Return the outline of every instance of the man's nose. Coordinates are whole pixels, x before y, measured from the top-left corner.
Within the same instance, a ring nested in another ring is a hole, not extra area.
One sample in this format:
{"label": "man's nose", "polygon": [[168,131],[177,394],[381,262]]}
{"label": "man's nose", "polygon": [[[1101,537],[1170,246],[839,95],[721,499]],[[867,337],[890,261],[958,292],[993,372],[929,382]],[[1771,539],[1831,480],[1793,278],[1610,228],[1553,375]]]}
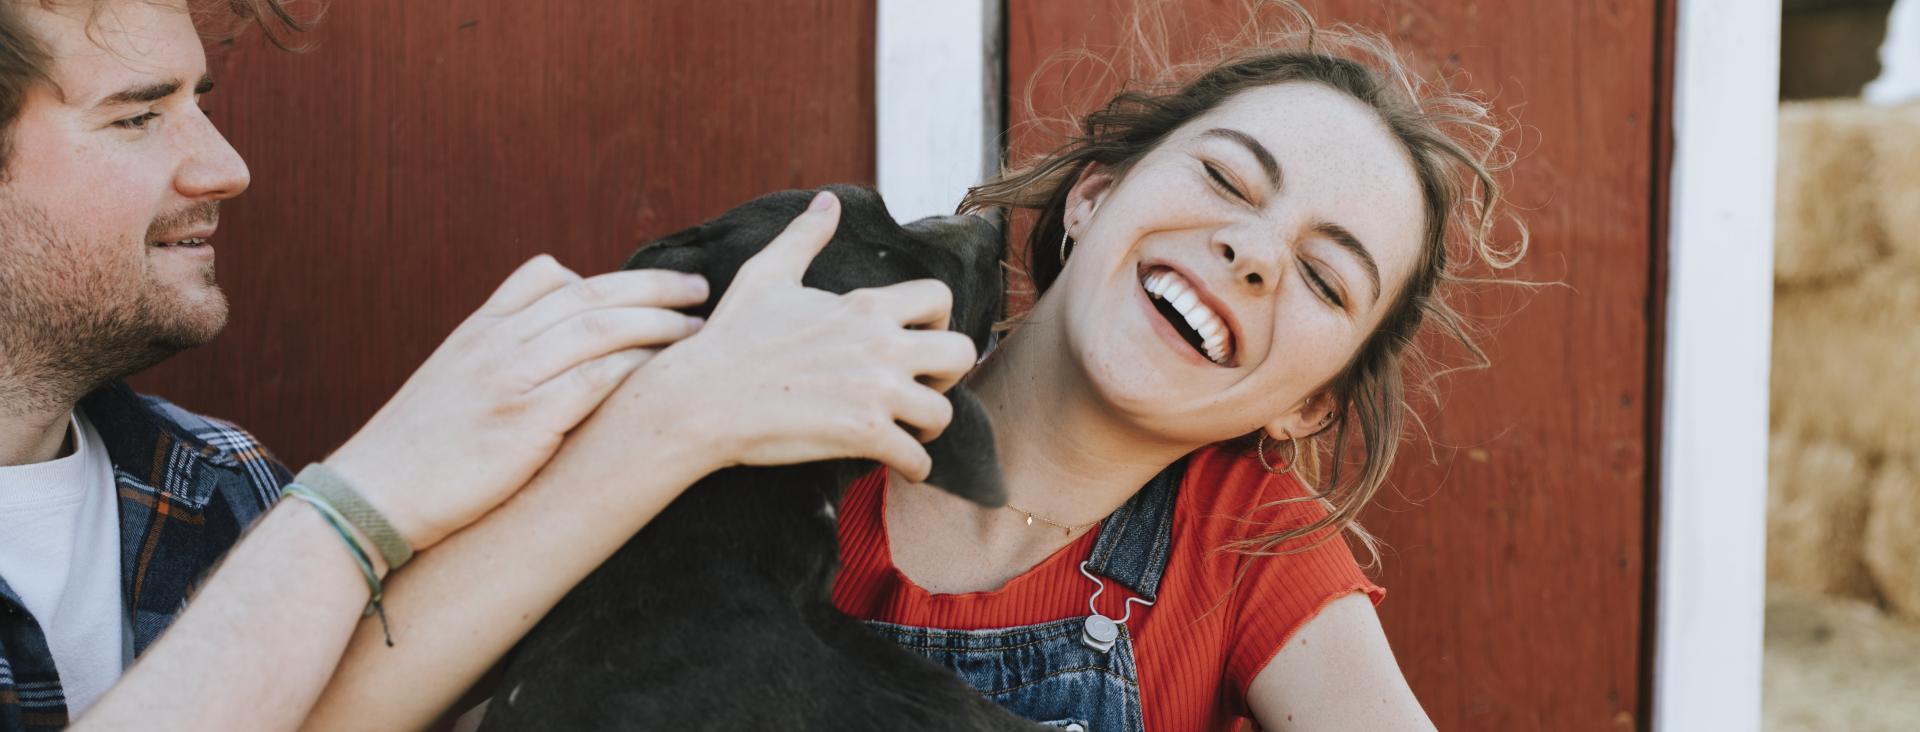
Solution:
{"label": "man's nose", "polygon": [[176,190],[185,198],[196,200],[222,200],[234,197],[246,190],[250,183],[250,173],[243,159],[207,118],[196,110],[181,142],[184,157],[176,175]]}

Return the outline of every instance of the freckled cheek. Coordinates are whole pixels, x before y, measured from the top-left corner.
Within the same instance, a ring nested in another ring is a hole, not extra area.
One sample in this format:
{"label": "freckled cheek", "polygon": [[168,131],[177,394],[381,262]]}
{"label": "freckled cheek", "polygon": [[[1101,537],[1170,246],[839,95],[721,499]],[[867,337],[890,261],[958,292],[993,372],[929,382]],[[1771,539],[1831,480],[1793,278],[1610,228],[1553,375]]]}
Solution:
{"label": "freckled cheek", "polygon": [[1345,329],[1309,319],[1303,322],[1299,321],[1284,323],[1275,338],[1275,357],[1282,359],[1287,371],[1298,379],[1318,383],[1330,378],[1351,359],[1361,342]]}

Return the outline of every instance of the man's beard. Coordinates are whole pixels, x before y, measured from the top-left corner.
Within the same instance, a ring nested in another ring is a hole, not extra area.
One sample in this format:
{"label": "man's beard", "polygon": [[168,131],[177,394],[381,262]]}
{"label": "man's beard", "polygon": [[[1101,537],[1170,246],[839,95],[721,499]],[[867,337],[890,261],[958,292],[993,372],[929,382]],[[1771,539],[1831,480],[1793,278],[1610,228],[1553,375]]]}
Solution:
{"label": "man's beard", "polygon": [[[190,301],[168,284],[156,280],[143,241],[139,256],[129,256],[127,241],[87,241],[77,232],[62,227],[39,209],[0,197],[0,414],[67,409],[83,395],[103,385],[147,368],[180,351],[209,342],[226,323],[226,301],[215,285],[212,263],[203,272],[206,294],[197,302]],[[147,237],[218,216],[214,204],[204,204],[156,221]]]}

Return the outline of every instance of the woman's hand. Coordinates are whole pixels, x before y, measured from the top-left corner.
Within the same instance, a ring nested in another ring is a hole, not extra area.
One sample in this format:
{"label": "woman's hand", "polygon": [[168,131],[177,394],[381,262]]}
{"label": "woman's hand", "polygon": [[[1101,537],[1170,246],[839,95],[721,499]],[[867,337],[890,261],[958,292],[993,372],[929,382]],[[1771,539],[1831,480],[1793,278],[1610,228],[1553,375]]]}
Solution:
{"label": "woman's hand", "polygon": [[544,254],[524,264],[438,348],[364,428],[326,460],[383,512],[415,550],[425,549],[486,513],[522,487],[554,454],[564,437],[658,349],[698,331],[701,321],[667,309],[701,304],[708,295],[706,282],[698,276],[664,271],[625,271],[583,279]]}
{"label": "woman's hand", "polygon": [[734,464],[777,465],[847,457],[875,459],[918,481],[930,471],[930,459],[920,443],[937,437],[951,419],[951,405],[941,393],[973,367],[977,355],[969,337],[945,330],[952,305],[949,288],[937,281],[923,280],[837,295],[801,285],[802,274],[836,230],[841,206],[831,194],[822,193],[783,233],[743,266],[701,332],[665,350],[635,373],[582,429],[578,440],[609,443],[586,451],[617,464],[621,444],[636,440],[678,440],[686,459],[695,461],[700,475]]}

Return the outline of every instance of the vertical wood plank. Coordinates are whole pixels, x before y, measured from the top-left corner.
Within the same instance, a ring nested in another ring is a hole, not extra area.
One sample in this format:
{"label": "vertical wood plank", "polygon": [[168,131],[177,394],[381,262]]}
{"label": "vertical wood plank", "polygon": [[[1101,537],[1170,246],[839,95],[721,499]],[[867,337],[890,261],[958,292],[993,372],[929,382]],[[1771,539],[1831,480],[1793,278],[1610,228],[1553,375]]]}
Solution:
{"label": "vertical wood plank", "polygon": [[213,345],[180,356],[136,379],[136,386],[249,427],[292,464],[318,459],[365,421],[447,334],[521,261],[545,251],[585,274],[609,270],[642,241],[693,224],[767,190],[844,181],[873,183],[873,0],[765,0],[751,5],[683,0],[559,3],[451,0],[444,2],[335,2],[313,35],[311,53],[288,55],[249,37],[216,63],[220,89],[206,100],[215,120],[252,167],[253,188],[226,206],[218,237],[220,279],[233,305],[229,328]]}
{"label": "vertical wood plank", "polygon": [[[1648,471],[1649,318],[1658,4],[1591,0],[1555,4],[1497,0],[1442,4],[1401,0],[1332,0],[1308,3],[1322,23],[1347,22],[1382,31],[1428,73],[1472,74],[1464,85],[1485,91],[1524,126],[1513,140],[1523,154],[1509,187],[1534,235],[1534,250],[1517,277],[1564,284],[1531,295],[1492,287],[1462,301],[1469,311],[1498,318],[1497,334],[1483,342],[1495,366],[1439,381],[1444,409],[1420,408],[1431,438],[1413,435],[1387,488],[1363,520],[1388,542],[1381,581],[1391,590],[1382,614],[1404,670],[1440,729],[1616,730],[1643,725],[1640,685]],[[1062,100],[1103,100],[1097,66],[1047,63],[1067,48],[1108,49],[1121,42],[1129,0],[1009,0],[1009,90],[1020,95],[1038,68],[1048,73],[1032,87],[1033,115],[1017,96],[1012,101],[1015,155],[1035,152],[1050,142],[1021,125],[1063,112]],[[1168,6],[1174,46],[1191,48],[1237,29],[1242,2],[1192,0]]]}
{"label": "vertical wood plank", "polygon": [[1681,0],[1676,7],[1672,121],[1673,140],[1666,290],[1662,433],[1658,593],[1653,664],[1654,730],[1761,729],[1761,680],[1765,592],[1769,372],[1774,285],[1773,256],[1781,18],[1779,1]]}

